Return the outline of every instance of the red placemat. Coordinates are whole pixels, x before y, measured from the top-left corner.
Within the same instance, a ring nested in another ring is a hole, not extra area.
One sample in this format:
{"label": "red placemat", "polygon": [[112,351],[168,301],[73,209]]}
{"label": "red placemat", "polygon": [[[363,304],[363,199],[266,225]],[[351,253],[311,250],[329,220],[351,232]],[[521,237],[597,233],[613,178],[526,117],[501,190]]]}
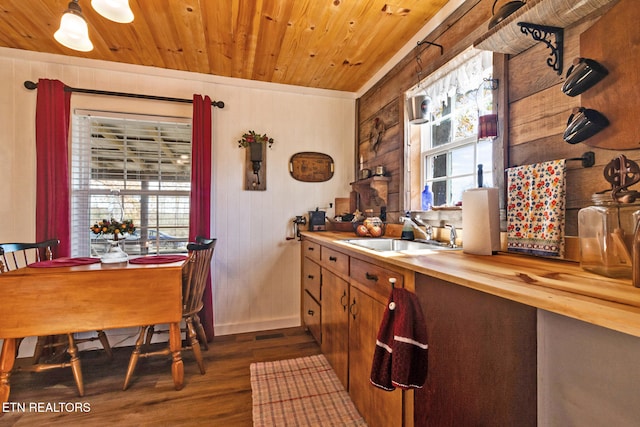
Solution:
{"label": "red placemat", "polygon": [[184,261],[187,257],[183,255],[158,255],[156,256],[147,256],[130,259],[128,263],[135,264],[160,264],[171,263],[180,261]]}
{"label": "red placemat", "polygon": [[55,259],[37,262],[27,265],[30,267],[63,267],[84,265],[98,263],[100,262],[100,258],[80,257],[71,258],[65,257]]}

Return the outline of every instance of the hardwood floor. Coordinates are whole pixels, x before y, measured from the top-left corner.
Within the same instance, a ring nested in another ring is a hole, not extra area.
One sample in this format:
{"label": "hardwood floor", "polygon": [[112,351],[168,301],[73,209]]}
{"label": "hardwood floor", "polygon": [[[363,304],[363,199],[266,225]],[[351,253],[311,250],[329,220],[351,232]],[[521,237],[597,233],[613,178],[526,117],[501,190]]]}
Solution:
{"label": "hardwood floor", "polygon": [[[100,350],[81,353],[85,390],[85,396],[79,398],[70,369],[61,369],[39,373],[19,372],[12,373],[10,403],[14,403],[14,408],[3,407],[4,413],[0,415],[0,426],[71,425],[155,426],[201,425],[231,427],[252,425],[252,406],[249,365],[254,362],[279,360],[319,354],[321,350],[309,333],[302,328],[285,329],[216,337],[203,354],[207,370],[206,375],[200,375],[191,351],[183,352],[185,371],[185,386],[180,392],[173,389],[169,358],[157,357],[140,360],[131,385],[126,391],[121,391],[132,348],[114,348],[114,360],[108,361]],[[63,410],[78,405],[79,410],[68,412]],[[25,411],[21,411],[17,404],[24,404]]]}

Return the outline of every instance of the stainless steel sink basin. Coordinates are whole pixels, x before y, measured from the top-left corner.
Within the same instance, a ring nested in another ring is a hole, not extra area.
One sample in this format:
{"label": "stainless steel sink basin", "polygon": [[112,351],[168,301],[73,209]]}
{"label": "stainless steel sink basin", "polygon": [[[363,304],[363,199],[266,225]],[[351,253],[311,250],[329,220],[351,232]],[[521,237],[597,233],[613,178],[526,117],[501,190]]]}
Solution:
{"label": "stainless steel sink basin", "polygon": [[462,249],[460,248],[453,248],[444,243],[433,240],[428,241],[420,240],[411,241],[398,239],[382,238],[364,238],[362,239],[346,239],[341,241],[345,243],[380,252],[396,252],[409,251],[432,250],[451,250]]}

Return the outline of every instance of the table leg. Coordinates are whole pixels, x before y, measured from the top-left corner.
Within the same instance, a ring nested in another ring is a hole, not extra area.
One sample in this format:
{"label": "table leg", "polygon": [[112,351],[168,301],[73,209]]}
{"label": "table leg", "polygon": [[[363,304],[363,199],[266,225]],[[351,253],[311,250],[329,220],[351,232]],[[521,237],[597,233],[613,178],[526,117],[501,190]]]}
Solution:
{"label": "table leg", "polygon": [[182,389],[184,377],[184,368],[181,356],[181,342],[180,323],[171,323],[170,326],[169,336],[170,350],[172,354],[172,373],[175,389],[178,390]]}
{"label": "table leg", "polygon": [[6,338],[4,339],[0,358],[0,403],[8,402],[10,389],[10,375],[14,365],[16,354],[16,342],[15,338]]}

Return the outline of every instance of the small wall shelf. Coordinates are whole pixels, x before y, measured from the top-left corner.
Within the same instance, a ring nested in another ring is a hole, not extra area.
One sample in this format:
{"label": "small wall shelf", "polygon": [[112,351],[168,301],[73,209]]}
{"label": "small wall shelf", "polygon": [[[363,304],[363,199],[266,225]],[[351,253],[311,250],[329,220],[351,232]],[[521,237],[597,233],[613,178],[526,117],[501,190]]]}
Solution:
{"label": "small wall shelf", "polygon": [[360,200],[361,204],[358,208],[363,209],[369,207],[374,207],[387,206],[388,200],[388,184],[391,178],[383,176],[373,176],[369,178],[356,181],[351,183],[352,188],[360,195]]}
{"label": "small wall shelf", "polygon": [[[562,59],[562,43],[558,43],[557,31],[567,27],[594,12],[618,0],[585,0],[577,2],[576,0],[528,0],[526,4],[517,10],[474,42],[474,48],[509,54],[517,54],[533,46],[542,39],[528,36],[526,31],[522,30],[522,24],[529,27],[534,26],[538,27],[553,28],[556,35],[556,45],[545,42],[552,50],[552,56],[556,55]],[[552,64],[553,57],[546,61],[558,74],[562,74],[562,62],[558,67]]]}

